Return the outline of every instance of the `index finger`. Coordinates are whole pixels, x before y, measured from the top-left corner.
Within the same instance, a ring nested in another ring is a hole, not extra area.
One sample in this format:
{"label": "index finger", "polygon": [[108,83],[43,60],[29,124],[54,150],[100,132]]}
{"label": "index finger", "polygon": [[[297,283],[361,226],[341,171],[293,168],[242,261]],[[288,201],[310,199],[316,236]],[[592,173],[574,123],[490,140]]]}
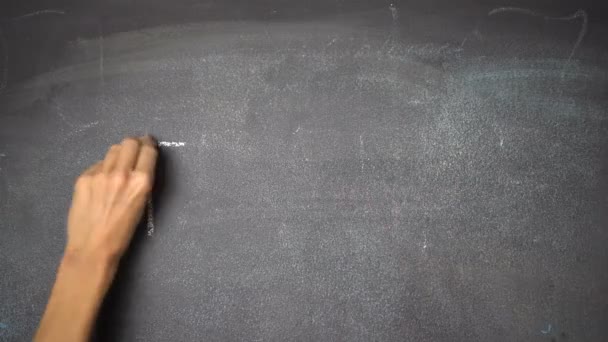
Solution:
{"label": "index finger", "polygon": [[135,168],[135,171],[143,172],[148,174],[153,177],[156,164],[157,158],[158,153],[155,141],[149,136],[145,136],[139,138],[141,145]]}
{"label": "index finger", "polygon": [[129,137],[124,139],[121,143],[120,150],[116,159],[114,169],[122,171],[129,171],[133,170],[137,160],[141,142],[139,138],[133,138]]}

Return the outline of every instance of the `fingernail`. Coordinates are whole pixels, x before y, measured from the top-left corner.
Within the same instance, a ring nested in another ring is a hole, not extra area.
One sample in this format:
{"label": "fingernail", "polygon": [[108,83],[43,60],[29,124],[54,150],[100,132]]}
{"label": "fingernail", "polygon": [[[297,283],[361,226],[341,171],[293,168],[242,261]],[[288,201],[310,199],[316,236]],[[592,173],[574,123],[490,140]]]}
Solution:
{"label": "fingernail", "polygon": [[152,135],[148,134],[143,137],[143,138],[148,140],[155,145],[157,145],[157,141]]}

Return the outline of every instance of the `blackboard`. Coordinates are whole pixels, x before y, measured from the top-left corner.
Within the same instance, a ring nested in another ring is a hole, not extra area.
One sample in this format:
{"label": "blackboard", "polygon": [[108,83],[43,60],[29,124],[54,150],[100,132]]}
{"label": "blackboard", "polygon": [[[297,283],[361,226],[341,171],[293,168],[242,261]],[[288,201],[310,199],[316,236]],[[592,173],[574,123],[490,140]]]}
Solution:
{"label": "blackboard", "polygon": [[155,1],[4,4],[0,21],[0,341],[29,340],[43,311],[65,240],[65,219],[75,177],[125,135],[153,134],[162,142],[158,182],[150,212],[145,217],[99,318],[94,338],[101,341],[240,340],[289,341],[602,341],[608,337],[608,61],[606,11],[590,2],[430,1],[425,3],[373,1]]}

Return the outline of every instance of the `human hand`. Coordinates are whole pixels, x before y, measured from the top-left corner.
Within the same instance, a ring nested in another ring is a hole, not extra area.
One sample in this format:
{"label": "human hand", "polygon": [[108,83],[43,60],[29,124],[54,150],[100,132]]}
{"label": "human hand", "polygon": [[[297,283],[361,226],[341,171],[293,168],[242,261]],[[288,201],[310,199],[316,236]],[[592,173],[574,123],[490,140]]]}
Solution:
{"label": "human hand", "polygon": [[116,265],[127,248],[137,225],[140,220],[153,184],[157,152],[156,144],[150,136],[136,138],[127,138],[119,145],[113,145],[106,154],[105,159],[93,165],[80,176],[76,182],[72,203],[68,217],[68,235],[65,258],[79,258]]}
{"label": "human hand", "polygon": [[103,160],[95,164],[83,173],[77,180],[68,219],[68,238],[64,257],[59,267],[56,280],[45,311],[35,338],[36,342],[45,341],[85,341],[89,339],[100,305],[114,277],[119,261],[129,244],[136,226],[141,216],[152,187],[157,156],[156,144],[150,137],[126,138],[120,145],[112,146]]}

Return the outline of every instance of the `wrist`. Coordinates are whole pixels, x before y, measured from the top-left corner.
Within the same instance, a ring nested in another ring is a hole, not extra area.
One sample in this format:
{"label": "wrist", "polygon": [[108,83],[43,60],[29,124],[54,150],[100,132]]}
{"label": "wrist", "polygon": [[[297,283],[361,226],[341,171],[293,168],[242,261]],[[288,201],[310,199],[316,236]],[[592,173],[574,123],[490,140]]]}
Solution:
{"label": "wrist", "polygon": [[120,258],[109,253],[105,253],[102,249],[82,248],[72,247],[69,243],[66,247],[60,264],[60,268],[63,267],[94,270],[101,272],[117,268]]}
{"label": "wrist", "polygon": [[67,249],[57,271],[57,277],[50,296],[48,304],[35,340],[56,341],[81,341],[88,340],[95,318],[116,271],[116,264],[111,262],[72,250]]}
{"label": "wrist", "polygon": [[115,274],[118,264],[119,263],[110,258],[101,258],[89,254],[71,250],[66,250],[60,262],[58,270],[58,276],[68,273],[73,276],[81,276],[89,278],[111,277]]}
{"label": "wrist", "polygon": [[117,269],[114,264],[105,260],[91,257],[85,254],[69,252],[65,254],[59,266],[55,283],[51,297],[57,296],[59,298],[67,299],[71,309],[85,316],[96,313],[103,299],[111,284]]}
{"label": "wrist", "polygon": [[110,258],[102,258],[77,251],[67,249],[60,263],[57,274],[57,280],[67,278],[72,281],[76,280],[81,284],[86,283],[89,288],[95,292],[101,291],[105,293],[115,275],[118,263]]}

